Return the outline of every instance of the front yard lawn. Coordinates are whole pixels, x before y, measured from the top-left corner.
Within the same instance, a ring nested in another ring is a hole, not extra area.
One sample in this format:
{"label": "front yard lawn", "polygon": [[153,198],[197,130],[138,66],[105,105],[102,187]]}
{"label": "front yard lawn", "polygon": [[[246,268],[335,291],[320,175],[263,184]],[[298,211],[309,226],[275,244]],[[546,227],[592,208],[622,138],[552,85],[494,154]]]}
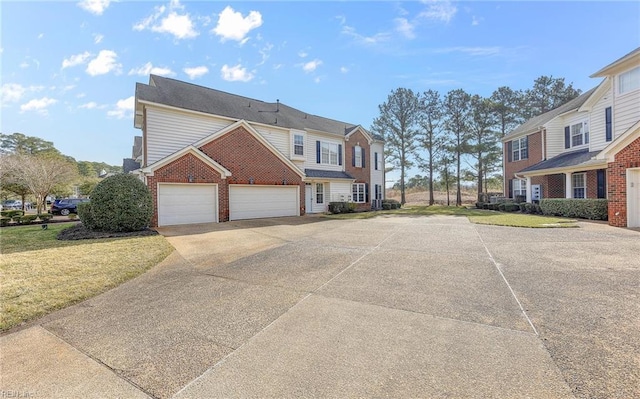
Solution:
{"label": "front yard lawn", "polygon": [[3,228],[1,232],[0,248],[2,255],[0,255],[0,332],[55,310],[63,308],[106,291],[124,282],[141,274],[161,261],[173,251],[173,247],[160,235],[142,237],[97,239],[74,241],[58,241],[55,236],[63,229],[74,225],[73,223],[50,224],[48,229],[44,230],[39,226],[31,226]]}
{"label": "front yard lawn", "polygon": [[395,215],[416,216],[427,216],[442,215],[463,216],[467,217],[473,223],[506,226],[536,228],[563,227],[577,227],[575,220],[558,217],[553,217],[516,213],[510,213],[476,209],[474,208],[470,209],[465,207],[445,206],[433,205],[435,206],[406,206],[400,209],[345,214],[327,215],[324,217],[339,219],[366,219],[381,216]]}

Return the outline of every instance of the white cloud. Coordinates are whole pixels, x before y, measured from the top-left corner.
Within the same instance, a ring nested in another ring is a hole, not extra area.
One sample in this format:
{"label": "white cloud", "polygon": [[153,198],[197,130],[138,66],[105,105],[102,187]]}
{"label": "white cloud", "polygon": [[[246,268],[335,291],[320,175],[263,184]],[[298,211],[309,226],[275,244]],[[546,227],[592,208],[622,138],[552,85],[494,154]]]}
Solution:
{"label": "white cloud", "polygon": [[132,69],[129,71],[128,75],[137,75],[144,76],[152,74],[156,75],[165,76],[175,76],[175,74],[170,68],[162,67],[154,67],[151,62],[147,62],[146,64],[138,68]]}
{"label": "white cloud", "polygon": [[219,14],[219,18],[216,27],[211,32],[221,37],[221,41],[234,40],[244,44],[247,40],[246,35],[253,29],[260,27],[263,23],[261,14],[256,11],[250,11],[246,17],[243,17],[240,12],[235,12],[229,5]]}
{"label": "white cloud", "polygon": [[321,77],[316,77],[314,80],[315,83],[320,83],[321,81]]}
{"label": "white cloud", "polygon": [[24,61],[19,65],[20,68],[25,69],[29,67],[31,65],[28,62]]}
{"label": "white cloud", "polygon": [[427,0],[423,2],[427,5],[427,8],[419,14],[419,17],[425,18],[430,20],[434,20],[449,23],[454,16],[457,12],[457,8],[448,0],[443,1],[437,0]]}
{"label": "white cloud", "polygon": [[437,49],[433,51],[436,53],[449,53],[460,52],[472,56],[489,56],[501,54],[504,49],[498,46],[488,47],[469,47],[459,46],[457,47],[452,47]]}
{"label": "white cloud", "polygon": [[340,69],[340,72],[344,74],[349,72],[349,69],[346,67],[342,66]]}
{"label": "white cloud", "polygon": [[172,35],[177,39],[183,39],[194,38],[200,34],[195,30],[193,21],[188,13],[180,14],[177,10],[184,11],[184,6],[180,4],[179,0],[172,0],[168,8],[164,6],[156,7],[153,14],[134,25],[133,29],[139,31],[148,29],[154,32],[164,33],[168,33]]}
{"label": "white cloud", "polygon": [[208,73],[209,69],[205,66],[197,66],[199,67],[184,68],[183,70],[189,77],[192,80],[202,76]]}
{"label": "white cloud", "polygon": [[44,36],[44,34],[42,33],[40,33],[37,38],[40,39],[42,39]]}
{"label": "white cloud", "polygon": [[225,64],[221,69],[221,76],[224,80],[229,81],[238,81],[247,82],[253,79],[254,75],[250,72],[248,72],[246,68],[243,68],[240,64],[230,67]]}
{"label": "white cloud", "polygon": [[57,103],[57,100],[46,97],[39,99],[34,99],[20,106],[21,112],[30,111],[36,111],[44,116],[48,113],[47,108],[51,105]]}
{"label": "white cloud", "polygon": [[112,71],[119,73],[123,65],[117,63],[117,55],[114,51],[108,50],[101,50],[96,58],[90,61],[87,66],[86,71],[89,75],[93,76],[102,75],[106,74]]}
{"label": "white cloud", "polygon": [[23,85],[12,83],[3,84],[0,88],[0,98],[2,99],[2,103],[12,102],[16,102],[20,100],[26,91],[27,89],[22,86]]}
{"label": "white cloud", "polygon": [[79,108],[90,109],[94,109],[98,107],[98,105],[97,103],[92,101],[85,104],[80,105]]}
{"label": "white cloud", "polygon": [[270,55],[270,53],[273,48],[273,44],[267,43],[259,52],[262,57],[261,61],[256,65],[258,66],[262,65],[266,62]]}
{"label": "white cloud", "polygon": [[484,18],[473,16],[472,16],[472,21],[471,25],[474,26],[478,26],[483,19]]}
{"label": "white cloud", "polygon": [[322,63],[322,61],[318,59],[314,59],[314,60],[307,62],[302,65],[302,69],[307,73],[309,73],[315,71]]}
{"label": "white cloud", "polygon": [[101,43],[104,38],[104,35],[100,34],[94,34],[94,43],[97,44]]}
{"label": "white cloud", "polygon": [[396,25],[396,30],[404,36],[409,39],[414,39],[416,36],[414,30],[415,26],[405,18],[397,18],[394,20]]}
{"label": "white cloud", "polygon": [[62,68],[72,67],[75,66],[86,63],[88,59],[91,55],[88,51],[84,51],[86,52],[74,55],[67,59],[64,59],[62,63]]}
{"label": "white cloud", "polygon": [[123,119],[123,118],[132,116],[134,110],[135,102],[135,98],[136,97],[132,96],[118,101],[117,102],[114,109],[107,112],[107,116],[115,117],[119,119]]}
{"label": "white cloud", "polygon": [[341,33],[352,37],[357,44],[368,46],[376,45],[390,40],[391,36],[389,33],[381,32],[376,34],[372,36],[368,36],[362,35],[356,32],[355,28],[351,27],[352,26],[343,25]]}
{"label": "white cloud", "polygon": [[298,52],[298,56],[302,58],[306,58],[308,55],[308,53],[303,50],[302,50]]}
{"label": "white cloud", "polygon": [[77,4],[86,11],[96,15],[102,15],[105,10],[109,7],[111,0],[83,0]]}

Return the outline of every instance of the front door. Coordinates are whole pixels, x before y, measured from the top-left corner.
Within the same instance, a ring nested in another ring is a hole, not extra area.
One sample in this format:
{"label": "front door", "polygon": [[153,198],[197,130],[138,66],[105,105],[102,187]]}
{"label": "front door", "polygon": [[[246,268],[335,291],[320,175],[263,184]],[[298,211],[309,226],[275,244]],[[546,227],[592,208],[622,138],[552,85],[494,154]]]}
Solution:
{"label": "front door", "polygon": [[312,202],[313,198],[312,187],[310,184],[306,184],[305,187],[305,212],[308,213],[312,213]]}
{"label": "front door", "polygon": [[627,227],[640,227],[640,168],[635,168],[633,169],[627,169]]}

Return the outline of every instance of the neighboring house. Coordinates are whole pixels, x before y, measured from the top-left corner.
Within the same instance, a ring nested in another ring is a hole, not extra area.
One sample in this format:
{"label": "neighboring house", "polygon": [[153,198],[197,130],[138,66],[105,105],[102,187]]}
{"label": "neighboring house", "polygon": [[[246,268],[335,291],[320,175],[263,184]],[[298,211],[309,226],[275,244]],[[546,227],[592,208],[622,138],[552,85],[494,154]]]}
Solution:
{"label": "neighboring house", "polygon": [[142,129],[138,173],[152,191],[154,204],[153,225],[187,224],[267,217],[294,216],[328,211],[329,201],[352,201],[362,210],[380,207],[384,194],[384,174],[383,141],[360,126],[308,114],[280,103],[269,103],[151,74],[149,84],[136,84],[134,127]]}
{"label": "neighboring house", "polygon": [[142,136],[134,136],[134,144],[132,148],[132,158],[127,158],[123,159],[123,173],[129,173],[135,170],[140,168],[141,164],[142,156]]}
{"label": "neighboring house", "polygon": [[603,79],[599,85],[560,107],[528,120],[503,138],[505,190],[506,197],[532,202],[544,198],[607,198],[609,202],[609,224],[620,227],[640,227],[640,47],[592,75]]}

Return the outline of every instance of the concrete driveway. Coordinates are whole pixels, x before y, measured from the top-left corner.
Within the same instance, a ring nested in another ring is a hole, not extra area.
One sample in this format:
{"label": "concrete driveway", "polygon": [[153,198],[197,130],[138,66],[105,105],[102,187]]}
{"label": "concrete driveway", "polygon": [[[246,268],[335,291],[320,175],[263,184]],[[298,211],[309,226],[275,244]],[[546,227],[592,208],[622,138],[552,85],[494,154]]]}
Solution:
{"label": "concrete driveway", "polygon": [[388,217],[365,220],[330,220],[306,217],[259,220],[161,229],[177,250],[150,272],[100,296],[41,319],[31,327],[0,338],[2,361],[0,392],[30,393],[42,397],[310,397],[621,398],[640,397],[640,233],[585,222],[580,229],[524,229],[474,225],[461,217]]}

